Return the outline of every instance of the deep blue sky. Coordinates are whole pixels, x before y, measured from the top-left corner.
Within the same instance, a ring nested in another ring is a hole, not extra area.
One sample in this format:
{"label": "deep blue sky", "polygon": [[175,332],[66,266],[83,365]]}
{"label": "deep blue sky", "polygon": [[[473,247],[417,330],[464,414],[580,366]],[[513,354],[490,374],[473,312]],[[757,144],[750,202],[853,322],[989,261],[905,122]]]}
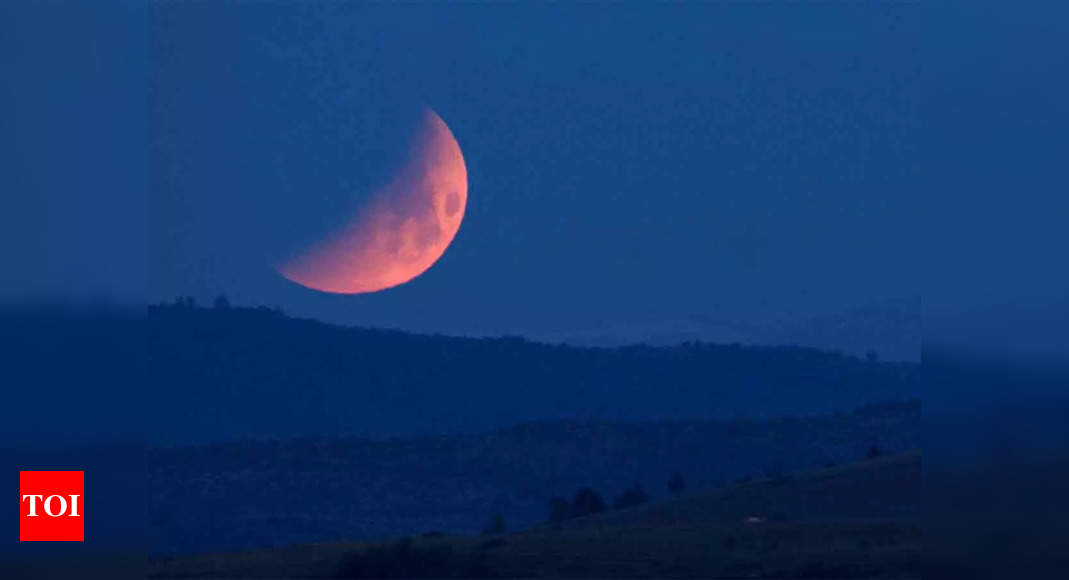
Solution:
{"label": "deep blue sky", "polygon": [[[617,321],[702,315],[756,323],[828,313],[886,299],[921,294],[927,304],[949,307],[988,300],[993,285],[1007,298],[1066,294],[1069,87],[1064,13],[902,5],[698,4],[687,6],[403,6],[156,3],[146,10],[128,2],[125,16],[76,14],[73,8],[12,10],[4,22],[21,22],[5,39],[7,55],[23,55],[4,89],[9,190],[28,192],[15,200],[46,216],[53,205],[36,192],[60,192],[79,202],[58,222],[82,257],[72,264],[118,288],[138,287],[138,251],[149,256],[145,286],[150,301],[191,293],[204,301],[223,291],[242,304],[264,303],[331,321],[449,332],[498,331],[521,333]],[[419,102],[433,107],[454,130],[467,159],[470,182],[468,217],[441,262],[412,283],[380,294],[345,297],[318,294],[288,283],[270,270],[270,257],[345,216],[367,191],[389,176]],[[40,252],[9,226],[16,264],[42,263]],[[134,264],[130,269],[93,267],[120,253]],[[136,196],[148,190],[148,243],[143,242],[145,207]]]}
{"label": "deep blue sky", "polygon": [[[451,332],[487,329],[517,332],[606,321],[705,314],[749,321],[819,313],[918,292],[915,257],[922,243],[909,232],[918,225],[917,131],[921,106],[932,88],[915,34],[918,9],[852,11],[836,8],[713,6],[667,9],[612,9],[596,6],[534,9],[484,6],[299,9],[253,4],[232,10],[178,5],[156,10],[152,29],[153,161],[162,167],[154,175],[152,295],[232,293],[239,302],[276,302],[288,310],[336,320]],[[387,165],[404,140],[376,121],[394,102],[402,120],[406,101],[431,105],[453,129],[465,154],[470,175],[469,213],[453,246],[431,271],[405,287],[373,296],[338,297],[313,294],[279,279],[268,269],[263,253],[293,234],[283,221],[346,213],[338,197],[355,197],[382,178],[376,159]]]}
{"label": "deep blue sky", "polygon": [[0,4],[0,204],[0,302],[31,297],[106,295],[128,301],[144,301],[146,285],[146,208],[148,161],[146,147],[147,123],[147,10],[132,2],[65,3],[16,0]]}

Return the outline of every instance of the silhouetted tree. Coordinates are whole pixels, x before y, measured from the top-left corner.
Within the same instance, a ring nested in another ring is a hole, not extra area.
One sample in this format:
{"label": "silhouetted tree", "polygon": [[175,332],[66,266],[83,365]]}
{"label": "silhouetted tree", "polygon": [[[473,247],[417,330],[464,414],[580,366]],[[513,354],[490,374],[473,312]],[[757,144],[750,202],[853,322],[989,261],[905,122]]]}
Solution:
{"label": "silhouetted tree", "polygon": [[681,474],[677,473],[670,478],[667,484],[668,491],[672,494],[677,494],[681,493],[685,490],[686,486],[685,482]]}
{"label": "silhouetted tree", "polygon": [[879,355],[877,351],[871,349],[866,351],[865,356],[867,361],[871,363],[875,363],[879,361]]}
{"label": "silhouetted tree", "polygon": [[866,454],[866,458],[870,460],[876,459],[884,455],[883,449],[878,445],[872,445],[869,449]]}
{"label": "silhouetted tree", "polygon": [[571,518],[572,516],[571,503],[566,499],[559,497],[553,497],[550,502],[550,513],[549,518],[551,522],[558,523]]}
{"label": "silhouetted tree", "polygon": [[645,504],[649,499],[647,494],[637,485],[624,491],[615,501],[614,505],[615,509],[626,509],[636,507]]}
{"label": "silhouetted tree", "polygon": [[214,299],[213,306],[216,309],[226,309],[230,308],[230,301],[225,295],[221,294]]}
{"label": "silhouetted tree", "polygon": [[483,535],[495,535],[504,533],[506,529],[505,521],[502,515],[496,514],[492,519],[491,523],[483,530]]}
{"label": "silhouetted tree", "polygon": [[597,492],[590,488],[584,487],[578,491],[572,503],[571,510],[572,517],[582,517],[603,512],[606,510],[606,504],[602,498]]}

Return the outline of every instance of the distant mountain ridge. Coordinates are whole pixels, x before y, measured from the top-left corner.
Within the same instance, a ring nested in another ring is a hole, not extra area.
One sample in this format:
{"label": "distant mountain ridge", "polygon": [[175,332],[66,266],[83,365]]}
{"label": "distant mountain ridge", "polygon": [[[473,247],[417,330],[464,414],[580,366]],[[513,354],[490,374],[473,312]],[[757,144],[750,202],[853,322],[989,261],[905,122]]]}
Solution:
{"label": "distant mountain ridge", "polygon": [[922,341],[920,298],[910,298],[874,303],[832,315],[770,325],[754,325],[701,316],[600,325],[592,327],[553,332],[533,333],[530,338],[538,342],[594,347],[617,347],[640,344],[651,346],[675,346],[688,342],[704,342],[726,344],[797,346],[840,352],[861,357],[871,352],[884,360],[901,361],[919,361]]}
{"label": "distant mountain ridge", "polygon": [[866,356],[870,351],[884,360],[920,361],[922,341],[922,309],[920,297],[871,304],[849,310],[835,315],[816,317],[800,323],[788,324],[766,330],[756,336],[758,343],[800,345],[843,352],[857,356]]}

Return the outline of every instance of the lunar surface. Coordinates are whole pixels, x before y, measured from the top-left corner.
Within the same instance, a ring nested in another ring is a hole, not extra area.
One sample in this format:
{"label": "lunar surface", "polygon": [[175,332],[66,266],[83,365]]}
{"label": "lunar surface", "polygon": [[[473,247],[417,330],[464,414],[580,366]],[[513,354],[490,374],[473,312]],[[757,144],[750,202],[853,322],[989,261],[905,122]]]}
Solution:
{"label": "lunar surface", "polygon": [[277,268],[280,274],[297,284],[323,292],[350,294],[375,292],[403,284],[422,274],[441,257],[456,235],[464,216],[467,198],[467,173],[461,150],[451,131],[437,114],[428,109],[417,131],[410,154],[393,180],[372,195],[364,207],[339,231],[325,232],[323,240],[305,249]]}

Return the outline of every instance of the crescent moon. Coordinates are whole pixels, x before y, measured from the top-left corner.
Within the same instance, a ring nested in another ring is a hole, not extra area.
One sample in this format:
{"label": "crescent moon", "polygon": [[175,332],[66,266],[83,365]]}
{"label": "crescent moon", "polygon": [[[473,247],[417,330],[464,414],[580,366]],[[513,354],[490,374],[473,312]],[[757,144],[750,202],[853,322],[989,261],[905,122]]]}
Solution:
{"label": "crescent moon", "polygon": [[467,173],[460,147],[449,128],[434,111],[427,109],[417,131],[412,150],[396,177],[372,195],[367,205],[342,228],[277,268],[280,274],[291,281],[309,288],[329,293],[352,294],[376,292],[403,284],[424,273],[441,257],[456,235],[464,216],[467,199]]}

